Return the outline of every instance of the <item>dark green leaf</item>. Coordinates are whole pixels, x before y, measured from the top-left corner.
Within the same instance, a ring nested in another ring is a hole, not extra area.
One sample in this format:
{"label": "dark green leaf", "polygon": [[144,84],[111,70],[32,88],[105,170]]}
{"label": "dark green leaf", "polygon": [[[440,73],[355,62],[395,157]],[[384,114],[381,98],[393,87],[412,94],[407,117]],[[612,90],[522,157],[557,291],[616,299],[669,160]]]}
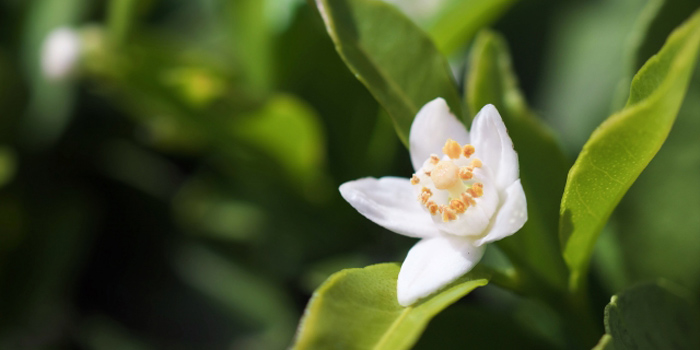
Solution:
{"label": "dark green leaf", "polygon": [[450,69],[444,57],[440,54],[431,40],[421,30],[394,7],[378,0],[317,0],[316,3],[338,52],[350,69],[387,111],[394,121],[398,134],[406,145],[411,124],[416,114],[423,105],[437,97],[444,97],[456,115],[462,116],[462,107]]}
{"label": "dark green leaf", "polygon": [[[700,349],[700,315],[697,310],[683,290],[663,281],[633,287],[613,297],[605,309],[605,319],[606,331],[612,338],[612,343],[617,350],[633,349],[637,350],[652,349]],[[600,349],[610,349],[609,345]]]}

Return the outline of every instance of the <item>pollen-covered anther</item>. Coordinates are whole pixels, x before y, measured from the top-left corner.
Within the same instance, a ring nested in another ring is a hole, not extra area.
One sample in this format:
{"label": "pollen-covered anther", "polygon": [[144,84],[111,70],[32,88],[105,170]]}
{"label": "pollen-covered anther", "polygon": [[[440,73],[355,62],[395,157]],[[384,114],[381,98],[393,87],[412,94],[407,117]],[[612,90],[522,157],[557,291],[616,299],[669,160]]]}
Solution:
{"label": "pollen-covered anther", "polygon": [[433,154],[431,154],[430,158],[430,162],[434,165],[436,165],[440,160],[440,159],[437,155]]}
{"label": "pollen-covered anther", "polygon": [[483,193],[483,184],[481,183],[474,183],[467,191],[470,196],[474,198],[482,197]]}
{"label": "pollen-covered anther", "polygon": [[470,165],[473,167],[479,168],[483,165],[480,159],[476,158],[472,160]]}
{"label": "pollen-covered anther", "polygon": [[442,150],[445,155],[452,159],[456,159],[460,157],[461,151],[461,147],[458,142],[455,141],[451,139],[448,139],[445,144]]}
{"label": "pollen-covered anther", "polygon": [[457,218],[457,213],[452,209],[448,207],[444,206],[442,209],[442,218],[443,222],[447,222],[458,219]]}
{"label": "pollen-covered anther", "polygon": [[476,205],[476,203],[475,201],[468,192],[461,193],[461,200],[465,203],[467,207]]}
{"label": "pollen-covered anther", "polygon": [[473,145],[469,144],[466,145],[462,147],[462,154],[467,158],[468,158],[475,153],[475,149]]}
{"label": "pollen-covered anther", "polygon": [[473,173],[471,171],[468,167],[460,167],[458,176],[459,174],[460,179],[464,180],[468,180],[472,178],[473,177]]}
{"label": "pollen-covered anther", "polygon": [[419,200],[422,204],[426,204],[431,196],[433,195],[431,190],[429,188],[425,187],[423,187],[419,196]]}
{"label": "pollen-covered anther", "polygon": [[450,203],[450,208],[454,210],[457,214],[461,214],[465,212],[467,208],[466,204],[460,200],[458,199],[453,199]]}
{"label": "pollen-covered anther", "polygon": [[431,215],[436,215],[440,210],[439,206],[433,201],[428,201],[426,204],[426,208],[428,209]]}
{"label": "pollen-covered anther", "polygon": [[419,177],[415,174],[413,174],[410,181],[411,184],[414,185],[418,184],[420,181]]}
{"label": "pollen-covered anther", "polygon": [[440,161],[431,172],[430,177],[434,184],[437,189],[449,189],[455,186],[460,180],[458,174],[460,169],[451,161]]}

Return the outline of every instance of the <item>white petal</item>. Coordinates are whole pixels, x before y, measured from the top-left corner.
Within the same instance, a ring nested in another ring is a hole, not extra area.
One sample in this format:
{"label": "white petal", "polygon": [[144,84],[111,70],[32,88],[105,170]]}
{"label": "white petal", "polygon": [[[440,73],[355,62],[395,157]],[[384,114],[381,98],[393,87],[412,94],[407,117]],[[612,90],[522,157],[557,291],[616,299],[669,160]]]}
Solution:
{"label": "white petal", "polygon": [[47,36],[43,44],[42,53],[42,69],[45,75],[50,79],[59,80],[69,75],[74,69],[80,57],[81,45],[81,41],[78,33],[68,28],[62,27],[54,30]]}
{"label": "white petal", "polygon": [[519,178],[505,190],[504,204],[500,208],[493,224],[487,235],[480,239],[475,241],[475,244],[480,246],[484,244],[499,240],[511,235],[520,230],[527,220],[527,205],[524,191]]}
{"label": "white petal", "polygon": [[494,106],[489,104],[483,107],[472,122],[471,132],[472,142],[476,150],[476,156],[480,158],[484,164],[488,164],[495,176],[496,187],[502,190],[519,178],[519,167],[517,154],[513,148],[513,144],[500,115]]}
{"label": "white petal", "polygon": [[437,237],[423,239],[411,248],[400,270],[397,285],[398,302],[403,306],[408,306],[425,297],[437,291],[471,270],[479,261],[483,255],[486,246],[476,247],[470,238],[447,235],[442,235]]}
{"label": "white petal", "polygon": [[432,154],[442,155],[442,149],[448,139],[452,139],[460,143],[461,145],[469,143],[469,134],[464,126],[450,111],[449,107],[444,99],[440,98],[436,98],[422,107],[415,118],[412,124],[409,137],[411,160],[415,171],[419,170],[427,158]]}
{"label": "white petal", "polygon": [[408,179],[395,177],[383,177],[379,179],[373,178],[364,178],[342,184],[339,189],[344,199],[363,215],[374,222],[392,231],[406,236],[422,238],[436,236],[439,232],[431,219],[429,214],[423,211],[420,206]]}

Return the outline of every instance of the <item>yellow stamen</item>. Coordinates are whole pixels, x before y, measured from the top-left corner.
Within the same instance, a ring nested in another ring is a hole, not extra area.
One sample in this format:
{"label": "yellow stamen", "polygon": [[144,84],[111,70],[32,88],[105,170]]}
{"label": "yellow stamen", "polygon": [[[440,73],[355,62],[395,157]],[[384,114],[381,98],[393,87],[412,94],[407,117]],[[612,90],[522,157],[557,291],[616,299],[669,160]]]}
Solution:
{"label": "yellow stamen", "polygon": [[472,197],[466,192],[461,194],[461,200],[465,203],[467,207],[476,205],[476,203]]}
{"label": "yellow stamen", "polygon": [[471,161],[471,166],[474,167],[478,168],[482,167],[482,162],[477,158],[476,158]]}
{"label": "yellow stamen", "polygon": [[470,145],[472,144],[467,144],[462,148],[462,152],[465,157],[468,158],[472,155],[474,154],[475,150],[474,146]]}
{"label": "yellow stamen", "polygon": [[457,216],[456,212],[448,207],[447,208],[446,206],[442,208],[442,218],[443,222],[448,222],[457,218]]}
{"label": "yellow stamen", "polygon": [[430,157],[430,162],[433,164],[437,164],[440,160],[440,159],[437,155],[433,154]]}
{"label": "yellow stamen", "polygon": [[417,184],[421,181],[420,180],[417,176],[416,174],[413,174],[410,181],[412,185],[416,185]]}
{"label": "yellow stamen", "polygon": [[457,214],[461,214],[465,212],[467,208],[466,204],[460,200],[458,199],[453,199],[450,203],[450,208],[454,210]]}
{"label": "yellow stamen", "polygon": [[461,151],[461,147],[458,142],[455,141],[451,139],[448,139],[445,144],[442,150],[445,155],[452,159],[456,159],[459,158]]}
{"label": "yellow stamen", "polygon": [[483,184],[481,183],[474,183],[471,188],[470,187],[467,191],[473,198],[477,198],[482,196],[483,194]]}
{"label": "yellow stamen", "polygon": [[432,195],[432,191],[426,187],[423,187],[419,196],[419,201],[423,204],[425,204],[429,199]]}
{"label": "yellow stamen", "polygon": [[437,204],[433,201],[428,201],[426,205],[426,206],[431,214],[431,215],[435,215],[439,212],[439,208]]}
{"label": "yellow stamen", "polygon": [[473,173],[471,171],[468,167],[461,167],[459,170],[459,175],[460,179],[464,180],[468,180],[472,178],[473,177]]}

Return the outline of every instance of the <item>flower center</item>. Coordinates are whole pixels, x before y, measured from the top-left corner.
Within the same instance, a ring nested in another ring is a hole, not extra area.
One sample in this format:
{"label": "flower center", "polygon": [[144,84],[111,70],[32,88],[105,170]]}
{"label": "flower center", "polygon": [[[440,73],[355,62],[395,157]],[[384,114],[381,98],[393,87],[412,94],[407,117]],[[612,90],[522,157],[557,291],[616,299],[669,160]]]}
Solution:
{"label": "flower center", "polygon": [[[441,160],[437,155],[431,155],[420,170],[411,177],[411,184],[421,188],[418,200],[432,215],[441,214],[444,222],[455,220],[471,206],[477,206],[476,198],[483,196],[483,184],[474,180],[474,169],[482,166],[481,160],[475,158],[468,160],[475,153],[475,148],[469,144],[462,146],[456,141],[448,139],[442,150],[448,159]],[[437,192],[447,192],[443,195],[437,196],[433,193],[433,189]]]}

